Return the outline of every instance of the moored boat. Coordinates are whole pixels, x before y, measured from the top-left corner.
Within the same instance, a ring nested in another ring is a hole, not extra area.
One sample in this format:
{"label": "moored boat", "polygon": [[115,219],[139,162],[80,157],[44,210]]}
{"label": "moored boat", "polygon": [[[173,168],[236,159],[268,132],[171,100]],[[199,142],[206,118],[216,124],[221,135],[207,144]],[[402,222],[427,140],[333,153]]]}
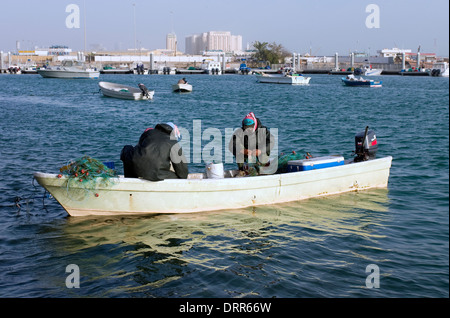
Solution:
{"label": "moored boat", "polygon": [[367,80],[362,78],[363,77],[357,78],[352,74],[351,74],[346,77],[343,77],[342,80],[343,84],[347,86],[351,86],[370,87],[382,87],[382,81]]}
{"label": "moored boat", "polygon": [[58,66],[46,68],[41,68],[37,70],[38,74],[45,78],[53,78],[76,79],[95,79],[99,78],[100,72],[95,69],[87,66],[82,62],[78,61],[66,60],[63,61],[61,66]]}
{"label": "moored boat", "polygon": [[367,76],[380,76],[382,73],[383,69],[376,69],[372,68],[372,65],[365,65],[363,69],[364,75]]}
{"label": "moored boat", "polygon": [[148,100],[153,98],[154,94],[154,90],[149,91],[142,82],[138,87],[134,87],[126,85],[108,82],[99,82],[99,86],[104,96],[116,98],[120,99],[133,100]]}
{"label": "moored boat", "polygon": [[431,76],[442,77],[449,77],[449,66],[448,62],[437,62],[433,64],[431,71]]}
{"label": "moored boat", "polygon": [[262,71],[255,74],[258,83],[264,83],[283,84],[300,85],[306,85],[310,83],[311,77],[304,77],[303,75],[294,73],[288,70],[285,70],[277,74],[267,74]]}

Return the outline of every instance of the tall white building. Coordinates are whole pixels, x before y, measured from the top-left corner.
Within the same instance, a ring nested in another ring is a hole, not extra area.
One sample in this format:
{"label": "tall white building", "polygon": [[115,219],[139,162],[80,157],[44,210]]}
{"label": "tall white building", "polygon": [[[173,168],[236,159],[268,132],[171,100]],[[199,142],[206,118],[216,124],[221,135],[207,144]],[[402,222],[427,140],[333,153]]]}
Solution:
{"label": "tall white building", "polygon": [[177,38],[175,34],[173,33],[168,33],[166,37],[166,48],[167,50],[175,52],[177,49]]}
{"label": "tall white building", "polygon": [[216,51],[231,52],[242,51],[242,36],[238,35],[231,35],[231,32],[227,31],[211,31],[209,32],[193,35],[186,37],[186,54],[190,54],[194,55],[201,54],[205,51]]}

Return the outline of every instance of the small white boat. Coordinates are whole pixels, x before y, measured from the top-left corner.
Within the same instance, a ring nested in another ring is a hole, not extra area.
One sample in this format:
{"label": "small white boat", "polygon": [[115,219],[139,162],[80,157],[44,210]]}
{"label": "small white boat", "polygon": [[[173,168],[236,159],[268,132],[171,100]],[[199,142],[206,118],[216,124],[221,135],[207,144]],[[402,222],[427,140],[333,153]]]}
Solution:
{"label": "small white boat", "polygon": [[311,77],[304,77],[303,75],[294,73],[290,71],[284,71],[278,74],[267,74],[262,71],[255,74],[258,83],[264,83],[284,84],[299,85],[306,85],[310,83]]}
{"label": "small white boat", "polygon": [[366,65],[365,67],[364,65],[363,71],[365,76],[380,76],[383,70],[384,69],[375,69],[370,65]]}
{"label": "small white boat", "polygon": [[350,74],[345,78],[346,77],[341,78],[342,81],[344,85],[348,86],[367,87],[382,87],[382,81],[367,80],[362,78],[363,77],[358,78],[353,75],[354,74]]}
{"label": "small white boat", "polygon": [[446,62],[437,62],[433,64],[431,71],[431,76],[442,77],[449,77],[449,64]]}
{"label": "small white boat", "polygon": [[180,84],[176,84],[172,85],[172,88],[173,92],[191,92],[192,90],[192,85],[187,83],[183,84],[179,83]]}
{"label": "small white boat", "polygon": [[99,86],[104,96],[122,99],[131,100],[148,100],[152,99],[154,94],[154,90],[149,91],[144,84],[139,84],[138,87],[134,87],[121,84],[114,83],[108,82],[99,82]]}
{"label": "small white boat", "polygon": [[22,71],[22,74],[37,74],[37,65],[30,65],[26,66]]}
{"label": "small white boat", "polygon": [[216,75],[221,75],[222,73],[222,69],[221,64],[220,62],[212,61],[207,61],[201,65],[201,69],[207,74]]}
{"label": "small white boat", "polygon": [[66,60],[63,61],[61,66],[57,66],[48,68],[42,68],[37,70],[38,74],[45,78],[53,78],[76,79],[96,79],[100,77],[100,72],[94,68],[88,67],[82,62],[78,61]]}
{"label": "small white boat", "polygon": [[233,171],[225,171],[224,178],[212,179],[199,178],[193,180],[194,173],[187,179],[172,179],[156,182],[149,181],[138,178],[125,178],[121,176],[111,179],[111,183],[105,182],[103,178],[96,178],[90,189],[83,188],[83,184],[66,176],[38,172],[34,173],[34,177],[40,185],[46,189],[71,216],[144,214],[155,213],[181,213],[235,209],[294,201],[315,197],[381,187],[387,187],[390,171],[392,157],[387,157],[358,162],[348,161],[343,164],[322,169],[249,177],[234,177]]}

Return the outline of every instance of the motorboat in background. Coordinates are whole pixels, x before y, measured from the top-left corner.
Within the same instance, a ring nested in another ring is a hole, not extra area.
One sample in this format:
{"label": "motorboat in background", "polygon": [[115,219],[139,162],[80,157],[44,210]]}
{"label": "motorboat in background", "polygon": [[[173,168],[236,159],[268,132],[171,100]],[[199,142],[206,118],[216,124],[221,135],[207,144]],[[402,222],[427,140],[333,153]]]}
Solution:
{"label": "motorboat in background", "polygon": [[449,77],[449,63],[447,62],[438,62],[434,63],[431,69],[431,76],[444,77]]}
{"label": "motorboat in background", "polygon": [[255,77],[256,75],[257,82],[262,83],[287,84],[296,85],[305,85],[310,83],[311,77],[305,77],[301,74],[294,73],[291,69],[287,68],[275,74],[268,74],[263,71],[255,72]]}
{"label": "motorboat in background", "polygon": [[347,86],[351,86],[370,87],[382,87],[382,81],[367,80],[362,78],[363,77],[357,78],[352,74],[350,74],[346,77],[342,77],[342,82]]}
{"label": "motorboat in background", "polygon": [[79,61],[67,60],[63,60],[61,66],[48,67],[46,68],[41,68],[37,70],[38,74],[45,78],[52,78],[75,79],[96,79],[100,77],[100,72],[96,68],[92,68],[87,66],[83,62]]}
{"label": "motorboat in background", "polygon": [[99,82],[99,86],[104,96],[116,98],[120,99],[133,100],[151,100],[154,95],[154,90],[149,91],[142,82],[138,87],[134,87],[126,85],[108,82]]}
{"label": "motorboat in background", "polygon": [[178,83],[173,85],[172,84],[172,88],[173,92],[181,92],[179,93],[186,92],[191,92],[192,90],[192,85],[187,83]]}
{"label": "motorboat in background", "polygon": [[354,73],[355,75],[374,76],[378,76],[382,74],[383,69],[376,69],[372,68],[372,65],[365,65],[361,68],[359,68],[355,69]]}
{"label": "motorboat in background", "polygon": [[212,61],[204,61],[206,62],[202,63],[201,68],[206,74],[217,75],[221,75],[223,71],[221,66],[220,62]]}

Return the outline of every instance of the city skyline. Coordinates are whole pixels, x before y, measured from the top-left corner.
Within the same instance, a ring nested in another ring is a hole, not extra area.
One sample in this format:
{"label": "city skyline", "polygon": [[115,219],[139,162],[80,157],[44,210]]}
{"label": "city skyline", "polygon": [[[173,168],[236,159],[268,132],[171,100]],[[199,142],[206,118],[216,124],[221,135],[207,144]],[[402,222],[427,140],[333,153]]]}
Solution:
{"label": "city skyline", "polygon": [[[17,0],[13,2],[2,3],[2,11],[21,14],[4,14],[0,22],[1,33],[0,50],[16,52],[16,41],[20,42],[20,49],[25,50],[54,45],[66,45],[77,51],[84,50],[84,15],[86,15],[86,49],[93,47],[111,51],[138,48],[153,50],[166,48],[166,34],[173,33],[177,36],[177,50],[184,52],[186,37],[211,31],[226,31],[242,36],[243,49],[256,41],[280,44],[289,51],[304,54],[321,55],[346,54],[352,51],[366,52],[372,55],[384,48],[410,49],[415,53],[420,46],[422,52],[434,52],[439,56],[449,56],[449,2],[442,0],[430,0],[425,7],[419,0],[377,1],[348,0],[344,2],[328,1],[309,2],[296,0],[264,1],[240,1],[230,0],[225,3],[217,1],[193,0],[187,5],[178,0],[170,0],[160,3],[137,0],[133,1],[123,0],[43,0],[38,2],[29,0]],[[72,4],[80,9],[80,27],[67,28],[66,20],[71,13],[65,9]],[[374,14],[378,14],[378,25],[368,25]],[[373,3],[378,8],[378,12],[368,10]]]}

